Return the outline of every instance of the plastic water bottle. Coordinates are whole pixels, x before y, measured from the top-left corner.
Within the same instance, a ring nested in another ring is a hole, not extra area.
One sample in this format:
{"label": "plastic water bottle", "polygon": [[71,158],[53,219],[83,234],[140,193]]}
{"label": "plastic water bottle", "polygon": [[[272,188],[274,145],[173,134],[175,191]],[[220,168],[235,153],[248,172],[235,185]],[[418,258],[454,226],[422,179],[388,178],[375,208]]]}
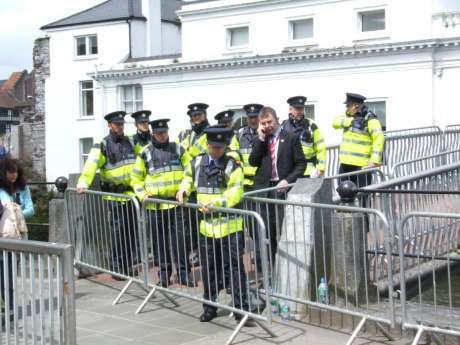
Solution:
{"label": "plastic water bottle", "polygon": [[272,296],[270,300],[271,304],[271,311],[272,315],[278,315],[280,311],[280,309],[279,300],[277,298],[273,297]]}
{"label": "plastic water bottle", "polygon": [[287,301],[283,301],[280,311],[280,315],[283,322],[286,322],[290,320],[290,309],[289,302]]}
{"label": "plastic water bottle", "polygon": [[325,304],[329,304],[329,295],[328,286],[324,277],[322,277],[319,284],[317,293],[318,297],[318,302],[321,303]]}

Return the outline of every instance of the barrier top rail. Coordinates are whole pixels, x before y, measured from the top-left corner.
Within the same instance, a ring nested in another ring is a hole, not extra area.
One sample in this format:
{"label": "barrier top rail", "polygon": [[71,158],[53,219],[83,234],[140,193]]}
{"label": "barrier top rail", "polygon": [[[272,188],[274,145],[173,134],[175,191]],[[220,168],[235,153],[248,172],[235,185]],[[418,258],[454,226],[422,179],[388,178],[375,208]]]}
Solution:
{"label": "barrier top rail", "polygon": [[[358,171],[346,173],[339,174],[332,176],[325,176],[324,179],[329,180],[334,180],[364,174],[371,173],[375,173],[380,176],[385,181],[385,175],[383,171],[379,168],[372,168],[370,169],[363,169]],[[280,188],[276,187],[269,187],[255,190],[244,193],[244,197],[248,197],[257,195],[262,193],[266,193],[276,191]],[[296,183],[291,183],[281,190],[280,193],[287,192],[289,188],[292,188]]]}
{"label": "barrier top rail", "polygon": [[398,137],[406,135],[428,134],[433,133],[442,133],[442,129],[438,126],[426,126],[424,127],[419,127],[406,129],[396,130],[386,131],[384,132],[385,136],[389,138]]}
{"label": "barrier top rail", "polygon": [[0,238],[0,247],[2,250],[13,251],[22,251],[35,254],[63,255],[67,253],[73,247],[69,244],[50,243],[44,242],[34,241],[28,240],[28,241],[9,239],[8,240]]}
{"label": "barrier top rail", "polygon": [[456,169],[460,169],[460,163],[449,164],[444,166],[435,168],[421,172],[408,176],[401,177],[390,180],[377,184],[371,185],[373,186],[364,187],[363,190],[372,189],[386,189],[399,186],[427,177],[429,177],[444,173]]}
{"label": "barrier top rail", "polygon": [[399,162],[394,165],[390,170],[390,176],[395,177],[395,174],[396,170],[402,166],[408,165],[419,162],[431,159],[432,158],[439,158],[449,154],[460,153],[460,149],[453,149],[455,150],[450,150],[446,151],[421,157],[406,161]]}

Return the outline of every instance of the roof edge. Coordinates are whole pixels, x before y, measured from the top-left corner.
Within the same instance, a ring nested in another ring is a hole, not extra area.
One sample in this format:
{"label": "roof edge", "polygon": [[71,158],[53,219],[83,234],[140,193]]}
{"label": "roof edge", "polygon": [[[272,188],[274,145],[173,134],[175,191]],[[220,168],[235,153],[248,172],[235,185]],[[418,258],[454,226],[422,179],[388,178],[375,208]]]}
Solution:
{"label": "roof edge", "polygon": [[53,25],[51,24],[40,27],[40,30],[54,29],[56,28],[71,27],[84,25],[111,22],[127,20],[129,19],[133,20],[148,21],[146,20],[148,19],[143,16],[140,17],[134,16],[130,17],[123,17],[106,19],[104,20],[90,21],[78,23],[69,24]]}

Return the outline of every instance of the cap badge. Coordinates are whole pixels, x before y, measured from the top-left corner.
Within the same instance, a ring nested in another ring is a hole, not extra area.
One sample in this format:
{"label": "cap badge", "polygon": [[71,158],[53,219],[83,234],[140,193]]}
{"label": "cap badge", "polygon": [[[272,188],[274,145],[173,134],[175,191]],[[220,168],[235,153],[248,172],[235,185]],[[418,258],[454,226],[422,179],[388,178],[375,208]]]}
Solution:
{"label": "cap badge", "polygon": [[250,110],[253,111],[255,110],[255,107],[253,106],[251,106]]}
{"label": "cap badge", "polygon": [[222,139],[222,135],[220,134],[218,134],[217,137],[217,139]]}
{"label": "cap badge", "polygon": [[158,125],[159,127],[163,127],[163,123],[161,122],[159,122]]}
{"label": "cap badge", "polygon": [[198,108],[199,107],[195,106],[194,105],[193,110],[197,110]]}

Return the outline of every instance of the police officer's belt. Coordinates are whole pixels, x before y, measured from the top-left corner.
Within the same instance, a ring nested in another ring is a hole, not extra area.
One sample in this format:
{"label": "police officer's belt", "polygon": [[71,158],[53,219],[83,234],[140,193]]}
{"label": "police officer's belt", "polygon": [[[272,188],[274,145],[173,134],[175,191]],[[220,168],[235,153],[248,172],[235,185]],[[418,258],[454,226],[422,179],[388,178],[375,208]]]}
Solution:
{"label": "police officer's belt", "polygon": [[124,185],[116,185],[112,183],[105,182],[101,182],[101,190],[105,192],[115,193],[119,193],[120,194],[130,190],[132,189],[128,186]]}

